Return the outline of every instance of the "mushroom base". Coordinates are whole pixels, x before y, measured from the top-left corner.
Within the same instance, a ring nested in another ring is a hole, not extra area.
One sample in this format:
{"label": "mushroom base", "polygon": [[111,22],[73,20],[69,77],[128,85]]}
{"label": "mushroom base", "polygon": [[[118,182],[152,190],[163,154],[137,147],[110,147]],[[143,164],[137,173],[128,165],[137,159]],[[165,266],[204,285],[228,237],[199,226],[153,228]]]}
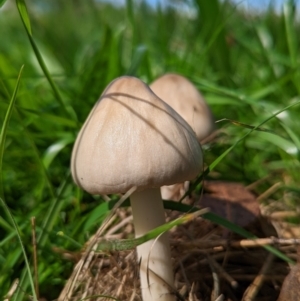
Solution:
{"label": "mushroom base", "polygon": [[[175,301],[174,290],[174,281],[168,233],[165,233],[154,240],[151,240],[137,247],[138,261],[140,264],[140,278],[143,301],[159,300],[164,301]],[[135,231],[135,236],[139,237],[145,234],[151,230],[165,223],[165,215],[160,191],[160,187],[156,189],[151,189],[135,192],[131,195],[131,204],[133,216],[133,220]]]}

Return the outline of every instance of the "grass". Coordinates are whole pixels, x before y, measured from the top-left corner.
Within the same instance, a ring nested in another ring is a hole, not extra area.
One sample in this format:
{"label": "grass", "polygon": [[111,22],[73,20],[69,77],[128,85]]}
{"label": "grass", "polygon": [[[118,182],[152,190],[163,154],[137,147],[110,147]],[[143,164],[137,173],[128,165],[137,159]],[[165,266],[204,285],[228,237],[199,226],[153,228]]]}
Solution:
{"label": "grass", "polygon": [[[226,119],[238,121],[238,125],[227,120],[216,124],[223,131],[218,140],[205,151],[205,161],[211,168],[210,177],[249,184],[264,177],[270,176],[259,188],[260,193],[278,181],[282,183],[281,189],[271,197],[276,201],[292,208],[299,205],[299,151],[300,147],[299,128],[300,77],[299,60],[299,26],[293,1],[286,1],[282,10],[278,14],[271,6],[263,14],[248,13],[226,1],[191,1],[189,14],[171,7],[151,9],[145,2],[126,1],[125,7],[118,7],[89,0],[74,3],[67,1],[46,1],[27,3],[27,11],[24,1],[7,1],[0,11],[0,34],[4,38],[0,45],[0,122],[7,136],[0,141],[3,148],[1,195],[17,224],[29,261],[32,267],[32,252],[30,218],[35,215],[37,224],[39,285],[41,297],[46,294],[49,301],[57,296],[72,269],[72,264],[53,251],[53,247],[77,252],[95,231],[109,210],[100,197],[95,197],[82,192],[72,182],[69,171],[69,163],[72,144],[80,127],[91,108],[107,84],[116,77],[126,74],[137,76],[149,83],[164,72],[177,72],[189,77],[204,94],[217,120]],[[32,295],[24,259],[17,233],[4,207],[0,207],[0,298],[5,295],[14,279],[19,278],[24,279],[12,300],[23,300],[25,296]],[[13,97],[15,101],[9,124],[4,121]],[[23,75],[18,83],[19,70],[24,65]],[[255,127],[266,129],[271,132],[254,131]],[[17,95],[13,96],[17,83],[19,87]],[[251,130],[241,124],[253,126]]]}

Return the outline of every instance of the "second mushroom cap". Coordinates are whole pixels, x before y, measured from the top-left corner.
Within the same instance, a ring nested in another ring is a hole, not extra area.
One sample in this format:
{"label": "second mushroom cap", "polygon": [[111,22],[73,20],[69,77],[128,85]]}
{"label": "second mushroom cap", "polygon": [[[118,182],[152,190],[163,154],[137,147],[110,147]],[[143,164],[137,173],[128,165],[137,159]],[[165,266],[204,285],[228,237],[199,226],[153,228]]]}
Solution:
{"label": "second mushroom cap", "polygon": [[190,81],[184,77],[177,74],[169,73],[160,77],[153,82],[150,87],[158,97],[159,97],[171,106],[192,128],[194,130],[199,141],[202,140],[212,133],[214,126],[214,119],[209,107],[200,93]]}

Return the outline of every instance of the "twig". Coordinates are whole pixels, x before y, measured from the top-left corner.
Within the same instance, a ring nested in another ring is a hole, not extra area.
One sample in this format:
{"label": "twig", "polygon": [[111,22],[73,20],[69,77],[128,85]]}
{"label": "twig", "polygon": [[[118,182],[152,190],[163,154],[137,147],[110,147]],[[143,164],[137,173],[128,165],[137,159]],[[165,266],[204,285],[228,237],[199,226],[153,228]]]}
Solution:
{"label": "twig", "polygon": [[185,269],[183,265],[181,259],[179,262],[180,267],[184,280],[187,285],[191,286],[186,274]]}
{"label": "twig", "polygon": [[[257,276],[258,275],[250,274],[231,274],[231,277],[238,281],[253,281]],[[279,280],[277,281],[281,281],[287,276],[285,275],[275,275],[271,274],[273,275],[265,275],[264,280],[268,281]],[[205,279],[212,279],[212,275],[209,273],[205,273],[201,276],[205,277]],[[224,279],[224,275],[219,275],[220,278]]]}
{"label": "twig", "polygon": [[[194,262],[187,266],[185,266],[185,270],[189,270],[194,268],[198,266],[199,265],[205,265],[208,263],[206,258],[200,260],[198,260],[195,262]],[[182,259],[181,260],[182,264],[183,263],[192,256],[197,254],[201,254],[201,255],[205,253],[205,251],[201,250],[191,250],[189,254]],[[232,251],[227,255],[231,257],[236,257],[241,255],[245,252],[243,251]],[[224,252],[220,253],[211,255],[215,260],[220,260],[224,258]],[[178,270],[179,266],[179,264],[177,263],[174,268],[174,270]]]}
{"label": "twig", "polygon": [[201,145],[207,144],[212,142],[215,138],[217,138],[218,135],[223,132],[223,129],[219,129],[217,130],[216,130],[209,135],[209,136],[204,138],[204,139],[201,140]]}
{"label": "twig", "polygon": [[283,238],[269,237],[271,238],[248,239],[230,241],[223,239],[212,241],[203,241],[202,239],[198,239],[191,242],[182,242],[178,241],[177,244],[179,245],[183,245],[188,248],[196,247],[199,248],[221,248],[226,249],[227,247],[240,248],[254,248],[263,246],[268,245],[277,245],[281,246],[288,245],[300,245],[300,239],[296,239],[292,238],[288,239]]}
{"label": "twig", "polygon": [[222,294],[214,301],[224,301],[224,295]]}
{"label": "twig", "polygon": [[[213,259],[213,257],[210,257],[210,264],[212,264],[216,270],[220,275],[221,276],[230,284],[232,288],[236,288],[238,287],[238,283],[237,282],[232,276],[228,274],[218,262]],[[217,295],[215,297],[219,295],[217,293]]]}
{"label": "twig", "polygon": [[300,217],[300,212],[290,211],[281,211],[277,212],[274,212],[265,216],[273,220],[281,220],[287,218],[296,217]]}
{"label": "twig", "polygon": [[34,275],[35,290],[36,294],[38,300],[39,298],[39,293],[38,268],[37,249],[36,230],[36,228],[35,217],[31,217],[32,236],[33,253],[33,257]]}
{"label": "twig", "polygon": [[188,301],[196,301],[196,297],[194,293],[195,289],[195,284],[194,281],[191,287],[191,289],[189,293]]}
{"label": "twig", "polygon": [[85,284],[85,290],[84,288],[83,293],[81,297],[83,300],[87,297],[88,293],[88,289],[90,286],[90,285],[92,278],[89,278]]}
{"label": "twig", "polygon": [[134,289],[130,298],[129,301],[133,301],[135,297],[136,293],[136,290]]}
{"label": "twig", "polygon": [[265,280],[265,276],[271,265],[274,258],[274,255],[272,254],[268,254],[268,256],[259,273],[255,278],[251,284],[244,293],[242,301],[251,301],[255,300],[256,297]]}
{"label": "twig", "polygon": [[123,227],[125,225],[133,220],[133,216],[131,215],[125,218],[120,222],[116,225],[110,228],[105,235],[105,237],[109,236],[113,234]]}
{"label": "twig", "polygon": [[247,186],[246,187],[247,190],[253,190],[258,186],[271,178],[272,178],[273,174],[269,175],[271,174],[268,175],[252,183]]}
{"label": "twig", "polygon": [[[178,301],[184,301],[184,299],[179,293],[173,285],[171,285],[168,283],[152,270],[149,268],[147,268],[147,272],[151,273],[152,276],[156,277],[159,281],[163,283],[163,285],[167,287],[169,291],[169,294],[175,295]],[[148,281],[148,285],[151,286],[151,285]],[[151,288],[150,289],[151,291]]]}
{"label": "twig", "polygon": [[10,301],[10,300],[14,294],[18,287],[19,283],[19,279],[15,279],[7,294],[3,297],[6,298],[2,301]]}
{"label": "twig", "polygon": [[126,275],[124,275],[121,282],[116,294],[116,296],[118,299],[121,293],[123,288],[126,281]]}
{"label": "twig", "polygon": [[[184,298],[185,298],[186,294],[187,296],[188,288],[186,284],[183,284],[180,289],[179,292],[180,295]],[[177,287],[179,286],[175,284],[176,288]]]}
{"label": "twig", "polygon": [[214,301],[220,293],[220,281],[213,261],[210,257],[209,254],[206,255],[212,273],[213,283],[213,287],[211,295],[211,300]]}
{"label": "twig", "polygon": [[256,198],[257,203],[258,202],[261,202],[266,199],[271,195],[277,191],[282,185],[282,183],[280,182],[278,182],[276,183],[266,190],[266,191]]}

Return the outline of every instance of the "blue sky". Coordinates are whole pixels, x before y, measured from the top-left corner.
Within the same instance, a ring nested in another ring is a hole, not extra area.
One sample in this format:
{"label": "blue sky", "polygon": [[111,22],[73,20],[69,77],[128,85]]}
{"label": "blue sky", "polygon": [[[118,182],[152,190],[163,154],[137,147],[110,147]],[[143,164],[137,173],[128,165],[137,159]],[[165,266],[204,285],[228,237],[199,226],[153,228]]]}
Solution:
{"label": "blue sky", "polygon": [[[285,0],[231,0],[234,2],[246,8],[247,9],[251,9],[260,10],[265,8],[268,7],[269,3],[272,2],[277,9],[280,10],[284,1]],[[168,2],[172,2],[172,0],[146,0],[153,5],[155,5],[159,2],[161,3]],[[300,0],[296,0],[297,5],[300,4]]]}
{"label": "blue sky", "polygon": [[[251,9],[260,10],[264,9],[268,7],[271,2],[277,10],[281,10],[282,8],[282,6],[285,1],[283,0],[233,0],[233,2],[235,2],[240,5],[246,8],[247,9]],[[300,2],[299,0],[298,0],[296,0],[297,6]]]}
{"label": "blue sky", "polygon": [[[232,0],[230,1],[234,2],[247,10],[253,11],[260,11],[266,9],[271,2],[275,7],[277,11],[281,11],[283,3],[287,0]],[[181,1],[171,0],[145,0],[153,6],[156,6],[159,2],[163,5],[167,3],[169,3],[167,4],[179,2]],[[107,1],[112,2],[116,4],[122,5],[127,1],[125,0],[104,0]],[[300,0],[295,0],[297,4],[297,9],[299,13],[299,8]],[[210,1],[208,0],[203,0],[206,1]]]}

